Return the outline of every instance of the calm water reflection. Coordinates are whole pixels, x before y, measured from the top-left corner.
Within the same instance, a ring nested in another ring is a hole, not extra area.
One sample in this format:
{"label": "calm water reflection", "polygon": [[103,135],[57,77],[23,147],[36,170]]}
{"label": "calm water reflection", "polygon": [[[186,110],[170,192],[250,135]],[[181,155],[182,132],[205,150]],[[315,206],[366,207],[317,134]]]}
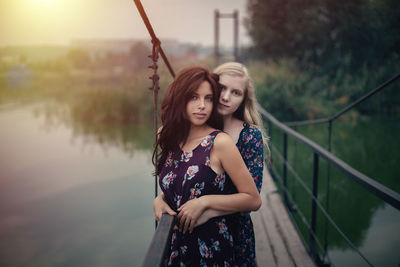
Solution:
{"label": "calm water reflection", "polygon": [[[151,128],[141,128],[137,130],[131,127],[104,135],[95,134],[54,120],[49,125],[49,117],[43,115],[43,105],[38,104],[29,106],[0,109],[0,261],[0,266],[139,266],[154,231],[152,204],[154,186],[152,176],[151,153],[148,145],[141,147],[137,144],[148,144],[152,133]],[[133,136],[134,140],[127,139],[126,136]]]}

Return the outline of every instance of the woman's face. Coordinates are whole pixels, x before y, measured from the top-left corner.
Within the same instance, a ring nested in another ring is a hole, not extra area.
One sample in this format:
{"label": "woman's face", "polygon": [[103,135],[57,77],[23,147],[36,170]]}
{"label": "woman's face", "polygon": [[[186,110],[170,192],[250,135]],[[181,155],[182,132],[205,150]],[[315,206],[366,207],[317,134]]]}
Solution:
{"label": "woman's face", "polygon": [[213,94],[211,89],[211,85],[206,81],[203,81],[198,88],[191,97],[186,106],[186,112],[189,119],[192,125],[196,126],[200,126],[204,124],[209,118],[212,112],[213,106]]}
{"label": "woman's face", "polygon": [[221,74],[219,81],[222,86],[222,90],[220,95],[218,109],[218,113],[224,116],[231,116],[238,108],[244,99],[246,87],[246,79],[243,77],[230,75],[226,74]]}

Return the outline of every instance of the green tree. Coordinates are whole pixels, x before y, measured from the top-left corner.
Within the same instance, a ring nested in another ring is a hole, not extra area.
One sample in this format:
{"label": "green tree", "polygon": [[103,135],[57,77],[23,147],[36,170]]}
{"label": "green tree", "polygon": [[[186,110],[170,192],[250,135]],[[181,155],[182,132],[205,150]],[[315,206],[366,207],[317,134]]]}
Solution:
{"label": "green tree", "polygon": [[325,64],[328,60],[351,54],[352,61],[356,68],[361,66],[364,62],[372,66],[378,65],[395,54],[399,54],[400,46],[400,28],[398,24],[400,17],[400,6],[393,0],[295,0],[253,0],[248,2],[248,11],[249,15],[245,23],[254,42],[254,54],[266,58],[295,57],[303,62],[311,62],[321,64]]}

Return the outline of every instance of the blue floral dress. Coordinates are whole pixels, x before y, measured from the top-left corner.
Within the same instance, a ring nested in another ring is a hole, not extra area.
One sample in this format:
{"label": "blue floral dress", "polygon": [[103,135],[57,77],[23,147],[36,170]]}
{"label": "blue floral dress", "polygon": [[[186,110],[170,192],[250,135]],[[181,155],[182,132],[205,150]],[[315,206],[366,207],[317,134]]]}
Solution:
{"label": "blue floral dress", "polygon": [[[241,154],[243,159],[253,178],[259,193],[262,186],[264,155],[264,149],[261,131],[255,126],[244,123],[244,127],[240,133],[238,141],[236,145]],[[233,234],[235,247],[235,263],[239,266],[256,266],[255,241],[253,225],[250,215],[250,212],[241,212],[233,216],[234,224]]]}
{"label": "blue floral dress", "polygon": [[[208,194],[227,194],[234,191],[235,187],[230,178],[223,173],[218,176],[210,167],[210,153],[216,136],[220,131],[214,131],[204,138],[196,148],[191,151],[184,152],[178,148],[174,151],[170,151],[159,176],[159,184],[165,196],[166,201],[172,209],[176,211],[182,205],[189,200]],[[214,218],[202,225],[195,228],[193,232],[184,234],[175,229],[172,234],[170,249],[168,256],[165,260],[165,266],[234,266],[234,247],[232,233],[232,216],[222,216]]]}

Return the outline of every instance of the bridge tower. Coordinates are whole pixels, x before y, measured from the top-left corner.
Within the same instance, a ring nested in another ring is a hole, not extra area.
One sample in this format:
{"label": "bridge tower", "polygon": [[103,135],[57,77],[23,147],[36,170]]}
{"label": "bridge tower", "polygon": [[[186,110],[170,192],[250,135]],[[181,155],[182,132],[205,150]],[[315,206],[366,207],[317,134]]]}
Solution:
{"label": "bridge tower", "polygon": [[227,18],[231,18],[234,20],[233,25],[234,38],[233,39],[234,47],[233,52],[233,56],[235,61],[238,61],[239,56],[238,41],[239,36],[238,33],[239,28],[238,26],[238,22],[239,12],[235,9],[233,13],[228,13],[226,14],[220,13],[218,9],[217,8],[214,12],[214,65],[215,67],[219,65],[220,64],[219,41],[219,31],[220,33],[219,24],[219,19]]}

